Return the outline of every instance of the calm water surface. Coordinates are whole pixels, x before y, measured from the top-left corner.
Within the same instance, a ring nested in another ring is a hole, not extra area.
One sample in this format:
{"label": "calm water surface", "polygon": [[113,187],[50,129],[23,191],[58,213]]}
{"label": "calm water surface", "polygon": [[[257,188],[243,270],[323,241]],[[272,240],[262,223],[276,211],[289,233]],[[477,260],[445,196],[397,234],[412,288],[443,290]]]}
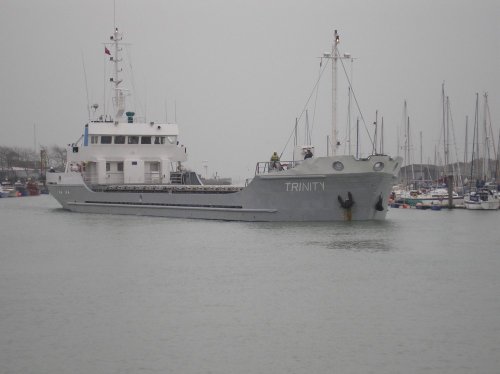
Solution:
{"label": "calm water surface", "polygon": [[500,373],[500,212],[391,210],[385,222],[299,224],[218,222],[126,216],[80,214],[63,211],[50,196],[0,199],[0,373],[287,373]]}

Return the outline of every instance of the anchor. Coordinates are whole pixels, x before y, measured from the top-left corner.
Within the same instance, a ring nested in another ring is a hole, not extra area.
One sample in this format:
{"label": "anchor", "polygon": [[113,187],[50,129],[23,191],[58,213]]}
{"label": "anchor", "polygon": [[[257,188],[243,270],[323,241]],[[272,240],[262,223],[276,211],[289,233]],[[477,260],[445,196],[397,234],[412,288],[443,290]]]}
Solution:
{"label": "anchor", "polygon": [[382,195],[380,194],[377,202],[375,206],[375,209],[378,211],[384,211],[383,200]]}
{"label": "anchor", "polygon": [[350,209],[354,204],[354,200],[352,196],[351,192],[348,192],[348,197],[345,201],[339,194],[338,196],[338,200],[340,204],[343,209]]}
{"label": "anchor", "polygon": [[348,197],[345,201],[339,194],[338,196],[338,200],[340,204],[340,205],[344,210],[344,214],[345,220],[350,221],[352,220],[352,213],[351,208],[354,204],[354,200],[352,195],[351,192],[348,192]]}

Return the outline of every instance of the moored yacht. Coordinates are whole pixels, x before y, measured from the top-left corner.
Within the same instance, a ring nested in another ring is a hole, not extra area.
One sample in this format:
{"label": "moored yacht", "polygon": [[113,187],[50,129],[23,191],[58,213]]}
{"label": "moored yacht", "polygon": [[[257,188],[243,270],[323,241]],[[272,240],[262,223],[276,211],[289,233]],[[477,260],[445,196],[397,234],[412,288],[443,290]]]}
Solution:
{"label": "moored yacht", "polygon": [[[418,190],[399,190],[394,192],[394,202],[402,204],[400,203],[408,204],[411,206],[416,206],[417,204],[447,206],[449,202],[449,196],[447,188],[436,188],[429,191],[425,192]],[[456,192],[452,190],[452,202],[453,206],[458,206],[464,204],[464,196],[460,195]]]}
{"label": "moored yacht", "polygon": [[466,194],[464,200],[464,205],[466,209],[475,210],[498,210],[500,207],[500,198],[496,189],[485,187],[481,187],[483,188],[478,188]]}

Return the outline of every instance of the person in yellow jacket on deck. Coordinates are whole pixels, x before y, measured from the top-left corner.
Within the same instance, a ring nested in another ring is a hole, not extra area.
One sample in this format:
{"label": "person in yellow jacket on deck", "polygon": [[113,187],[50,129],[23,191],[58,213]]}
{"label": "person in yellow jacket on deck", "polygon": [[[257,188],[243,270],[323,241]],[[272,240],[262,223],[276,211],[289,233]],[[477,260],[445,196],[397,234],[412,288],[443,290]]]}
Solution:
{"label": "person in yellow jacket on deck", "polygon": [[276,151],[271,156],[269,169],[271,170],[275,169],[277,170],[281,170],[280,158]]}

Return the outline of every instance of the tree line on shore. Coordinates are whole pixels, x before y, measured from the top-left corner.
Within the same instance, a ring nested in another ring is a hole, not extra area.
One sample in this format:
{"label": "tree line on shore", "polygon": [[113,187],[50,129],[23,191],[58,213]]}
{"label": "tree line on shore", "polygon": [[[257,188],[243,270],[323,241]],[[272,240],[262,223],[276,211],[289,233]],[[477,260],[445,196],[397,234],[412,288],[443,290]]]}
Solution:
{"label": "tree line on shore", "polygon": [[4,177],[8,175],[15,174],[14,171],[19,170],[29,170],[40,175],[44,174],[48,168],[53,168],[56,170],[64,170],[66,161],[66,148],[54,145],[49,147],[41,147],[39,152],[38,152],[32,148],[22,147],[18,147],[0,146],[0,170]]}

